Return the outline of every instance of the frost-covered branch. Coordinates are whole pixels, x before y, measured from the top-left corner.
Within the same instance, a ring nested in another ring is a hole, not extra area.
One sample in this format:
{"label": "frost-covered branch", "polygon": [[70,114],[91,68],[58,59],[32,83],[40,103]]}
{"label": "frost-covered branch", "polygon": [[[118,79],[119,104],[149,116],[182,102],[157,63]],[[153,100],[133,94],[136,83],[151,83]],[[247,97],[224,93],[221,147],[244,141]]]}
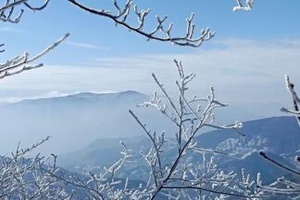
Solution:
{"label": "frost-covered branch", "polygon": [[278,177],[276,181],[269,185],[259,185],[256,187],[265,193],[269,193],[271,195],[269,196],[278,197],[280,195],[285,198],[290,197],[290,199],[298,199],[300,196],[300,185],[299,183],[295,181],[295,182],[287,180],[285,177]]}
{"label": "frost-covered branch", "polygon": [[242,193],[244,197],[244,199],[249,200],[254,200],[271,199],[272,196],[265,193],[264,190],[260,189],[260,187],[262,183],[261,178],[261,174],[257,172],[256,179],[252,179],[252,178],[249,173],[248,175],[246,172],[246,169],[242,168],[241,171],[241,177],[239,181],[237,182],[233,182],[233,183],[230,188],[234,191],[239,192],[237,193]]}
{"label": "frost-covered branch", "polygon": [[[1,7],[0,8],[0,21],[14,23],[18,23],[20,20],[25,10],[21,9],[19,11],[15,11],[17,7],[18,6],[22,4],[23,5],[29,9],[33,11],[36,11],[44,9],[48,4],[50,0],[45,0],[43,4],[42,5],[37,7],[33,6],[29,3],[31,1],[29,0],[6,0],[5,4]],[[17,14],[15,13],[17,12]]]}
{"label": "frost-covered branch", "polygon": [[300,115],[299,106],[300,100],[294,88],[295,88],[295,86],[290,80],[288,75],[285,75],[285,80],[286,86],[291,95],[293,104],[293,110],[292,110],[285,108],[281,108],[281,111],[293,114],[297,117],[298,122],[300,125]]}
{"label": "frost-covered branch", "polygon": [[13,1],[7,0],[4,5],[0,8],[0,21],[14,23],[18,23],[20,20],[23,14],[24,10],[22,9],[16,14],[15,15],[16,6],[17,6],[24,3],[29,0],[23,0]]}
{"label": "frost-covered branch", "polygon": [[265,159],[269,161],[279,167],[285,170],[298,176],[300,176],[300,171],[295,170],[288,167],[269,157],[265,152],[262,151],[258,153]]}
{"label": "frost-covered branch", "polygon": [[62,184],[60,183],[54,178],[43,172],[42,168],[53,168],[48,164],[49,158],[44,157],[39,154],[33,158],[26,158],[29,152],[33,151],[48,140],[49,140],[49,136],[28,148],[22,149],[19,144],[16,151],[9,156],[0,156],[0,199],[66,199],[70,199],[72,195],[66,191]]}
{"label": "frost-covered branch", "polygon": [[[97,9],[91,8],[81,3],[76,0],[68,0],[69,2],[83,10],[96,15],[108,18],[114,21],[116,25],[120,25],[145,37],[149,40],[154,40],[166,42],[170,42],[176,45],[183,46],[198,47],[204,42],[211,39],[215,34],[208,28],[202,29],[199,31],[199,35],[197,35],[195,28],[196,25],[193,22],[194,14],[192,13],[190,17],[186,19],[187,23],[186,32],[184,36],[173,36],[173,22],[166,26],[167,16],[164,17],[156,16],[156,26],[150,31],[146,30],[145,23],[147,16],[150,12],[150,9],[144,10],[139,10],[137,6],[133,2],[133,0],[127,0],[124,6],[120,6],[117,0],[114,0],[113,4],[116,11],[116,14],[108,10],[102,9]],[[135,16],[137,20],[138,25],[132,25],[129,20],[130,16]]]}
{"label": "frost-covered branch", "polygon": [[65,40],[70,34],[68,33],[64,35],[64,36],[54,43],[39,53],[32,57],[29,57],[29,55],[27,52],[20,56],[18,56],[10,60],[9,60],[2,64],[0,64],[0,79],[5,78],[5,77],[15,75],[25,71],[31,70],[43,66],[43,64],[42,63],[36,64],[34,64],[34,62],[52,50]]}
{"label": "frost-covered branch", "polygon": [[[0,65],[0,79],[10,76],[18,74],[22,72],[37,68],[42,66],[44,64],[35,64],[34,62],[49,52],[57,46],[69,36],[69,32],[60,39],[33,57],[29,57],[29,55],[26,51],[23,55],[17,56],[11,59]],[[0,8],[0,21],[4,22],[15,23],[19,23],[24,11],[23,9],[19,9],[19,11],[16,11],[19,6],[23,5],[30,10],[35,11],[43,10],[48,4],[50,0],[44,0],[43,4],[39,6],[33,6],[30,0],[6,0],[5,4]],[[4,44],[0,44],[0,53],[2,53],[6,50],[3,49]]]}
{"label": "frost-covered branch", "polygon": [[[269,185],[258,185],[259,188],[264,191],[268,193],[270,193],[274,195],[283,194],[281,195],[288,196],[298,198],[300,197],[300,186],[298,182],[297,184],[297,179],[299,179],[300,175],[300,171],[296,169],[292,169],[292,168],[272,158],[263,151],[258,152],[263,158],[276,166],[281,169],[286,171],[287,172],[292,176],[288,178],[292,180],[287,180],[286,177],[282,177],[278,178],[275,182]],[[298,124],[300,124],[300,117],[299,106],[300,100],[295,90],[295,86],[290,80],[288,75],[285,75],[285,79],[286,87],[291,95],[293,105],[293,109],[281,108],[281,111],[295,115],[297,118]],[[300,164],[300,161],[299,156],[296,156],[295,159],[296,163]]]}
{"label": "frost-covered branch", "polygon": [[241,11],[239,10],[246,11],[251,11],[253,7],[253,5],[255,1],[256,0],[245,0],[245,3],[242,3],[242,0],[236,0],[237,4],[237,5],[233,7],[233,11],[235,12],[236,11]]}
{"label": "frost-covered branch", "polygon": [[140,152],[150,169],[151,175],[147,184],[146,193],[144,198],[154,199],[161,195],[169,198],[188,199],[197,196],[201,198],[205,195],[216,197],[218,195],[225,196],[229,194],[233,196],[245,197],[244,193],[232,193],[229,187],[236,175],[233,173],[228,174],[217,168],[212,159],[207,161],[203,157],[203,162],[200,166],[194,163],[191,163],[186,160],[189,155],[196,154],[203,155],[208,152],[217,153],[216,151],[206,150],[199,147],[198,143],[195,139],[201,129],[207,126],[222,129],[230,128],[237,129],[241,127],[241,123],[230,125],[219,126],[213,124],[215,108],[227,106],[217,100],[213,88],[211,88],[210,93],[206,98],[199,98],[196,96],[189,98],[187,92],[189,89],[189,84],[195,77],[194,73],[186,74],[180,61],[174,60],[178,73],[179,78],[176,82],[178,96],[175,101],[155,74],[151,74],[162,94],[161,98],[156,91],[150,101],[138,105],[141,107],[154,107],[165,116],[173,123],[177,130],[174,135],[176,143],[175,148],[177,149],[172,156],[172,159],[167,161],[164,155],[166,153],[165,146],[166,141],[170,141],[171,134],[164,130],[160,135],[155,131],[149,130],[145,124],[130,109],[130,113],[141,127],[151,141],[151,148],[146,152]]}
{"label": "frost-covered branch", "polygon": [[[273,195],[279,195],[279,194],[291,197],[295,197],[295,199],[296,199],[300,197],[300,184],[296,181],[299,180],[300,175],[300,171],[296,169],[293,169],[273,159],[264,152],[262,151],[258,153],[265,159],[276,166],[286,171],[292,175],[292,177],[296,177],[294,179],[290,177],[291,180],[286,179],[286,177],[280,177],[274,182],[272,184],[266,185],[259,184],[257,187],[258,188],[266,193],[269,193]],[[297,160],[298,158],[297,156],[296,158],[296,162],[300,162]]]}
{"label": "frost-covered branch", "polygon": [[52,170],[43,170],[51,176],[66,184],[71,185],[75,188],[80,189],[85,192],[84,196],[89,198],[102,200],[111,199],[121,199],[125,196],[129,196],[128,192],[131,191],[127,188],[128,186],[128,179],[124,180],[120,180],[117,176],[117,172],[121,169],[126,162],[131,162],[128,160],[131,156],[131,150],[128,150],[125,144],[122,141],[121,143],[123,150],[121,153],[122,157],[108,167],[104,167],[104,171],[98,174],[92,172],[88,170],[84,170],[84,174],[80,177],[72,175],[74,174],[66,173],[65,171],[57,170],[53,172]]}

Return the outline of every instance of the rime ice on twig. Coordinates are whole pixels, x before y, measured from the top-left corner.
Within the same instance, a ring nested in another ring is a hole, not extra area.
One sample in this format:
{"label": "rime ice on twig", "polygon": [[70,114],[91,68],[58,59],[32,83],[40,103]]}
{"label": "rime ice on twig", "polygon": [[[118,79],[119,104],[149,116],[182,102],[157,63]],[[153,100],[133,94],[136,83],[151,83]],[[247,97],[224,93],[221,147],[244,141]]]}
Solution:
{"label": "rime ice on twig", "polygon": [[[284,177],[280,177],[282,178],[278,178],[275,182],[270,185],[266,186],[261,185],[260,187],[262,190],[276,194],[280,194],[292,196],[295,196],[295,198],[300,197],[300,184],[293,181],[288,180]],[[293,105],[293,109],[281,108],[281,112],[286,112],[295,115],[297,118],[298,124],[300,124],[300,113],[299,106],[300,100],[295,90],[295,86],[290,80],[288,75],[285,75],[285,79],[286,87],[289,92],[291,95],[291,97]],[[299,170],[295,169],[291,169],[291,168],[275,160],[268,156],[265,152],[261,151],[260,154],[262,157],[275,165],[280,168],[296,176],[300,177],[300,174]],[[299,163],[299,156],[296,156],[295,161]]]}
{"label": "rime ice on twig", "polygon": [[[117,176],[117,172],[121,169],[126,162],[131,162],[128,160],[131,156],[131,150],[129,150],[123,142],[120,142],[124,150],[121,153],[121,158],[109,166],[108,167],[104,167],[103,172],[97,173],[92,172],[87,169],[84,169],[83,172],[85,176],[79,177],[63,172],[60,170],[43,170],[47,173],[61,182],[65,184],[71,185],[86,192],[86,196],[92,199],[98,199],[102,200],[111,199],[123,199],[126,195],[128,198],[131,194],[131,190],[128,187],[128,178],[124,181],[119,180]],[[83,199],[79,197],[75,199]]]}
{"label": "rime ice on twig", "polygon": [[45,1],[41,6],[37,7],[31,6],[31,4],[27,2],[31,1],[29,0],[6,0],[5,4],[1,7],[0,8],[0,21],[14,23],[18,23],[20,20],[24,12],[23,8],[22,10],[21,8],[16,15],[15,13],[16,7],[21,4],[22,4],[29,9],[33,11],[36,11],[44,9],[48,4],[50,0],[45,0]]}
{"label": "rime ice on twig", "polygon": [[258,153],[262,156],[262,157],[278,167],[295,176],[295,180],[289,180],[285,178],[287,177],[278,177],[276,181],[268,185],[265,185],[261,184],[256,187],[266,193],[269,193],[275,195],[281,194],[285,196],[292,197],[294,197],[294,199],[298,199],[300,196],[300,185],[297,181],[297,180],[300,176],[300,171],[296,169],[293,169],[289,167],[284,165],[277,161],[273,159],[266,153],[262,151]]}
{"label": "rime ice on twig", "polygon": [[5,77],[15,75],[25,71],[31,70],[43,66],[43,64],[42,63],[38,64],[32,64],[32,63],[46,54],[56,47],[66,39],[70,34],[66,34],[56,42],[51,45],[36,55],[30,58],[28,53],[24,53],[22,56],[18,56],[12,59],[7,61],[3,64],[0,64],[0,79],[4,78]]}
{"label": "rime ice on twig", "polygon": [[39,154],[33,158],[26,158],[29,152],[33,151],[49,139],[51,137],[46,137],[46,138],[34,144],[28,148],[20,148],[20,145],[18,145],[17,150],[10,155],[12,156],[0,156],[0,199],[67,199],[71,199],[73,194],[66,192],[65,188],[62,187],[62,183],[60,183],[53,177],[47,173],[44,173],[44,169],[53,171],[57,170],[56,163],[56,159],[54,155],[53,165],[51,166],[48,164],[51,158],[52,157],[44,157]]}
{"label": "rime ice on twig", "polygon": [[[0,79],[5,77],[14,75],[29,70],[37,68],[42,66],[44,64],[33,64],[33,62],[46,54],[50,51],[57,46],[69,36],[69,34],[63,35],[63,37],[40,53],[30,58],[28,53],[24,53],[23,55],[19,56],[13,58],[0,65]],[[23,5],[30,10],[34,11],[38,11],[44,9],[48,4],[50,0],[45,0],[41,6],[36,7],[31,5],[29,0],[6,0],[5,4],[0,8],[0,21],[5,22],[14,23],[18,23],[20,20],[24,11],[22,8],[20,11],[15,11],[19,5]],[[1,50],[0,48],[0,53],[4,53],[4,49],[1,48],[5,45],[0,43]]]}
{"label": "rime ice on twig", "polygon": [[292,82],[291,83],[288,75],[285,75],[285,80],[286,86],[288,90],[291,94],[293,105],[294,109],[292,110],[285,108],[281,108],[281,111],[293,114],[297,117],[298,124],[300,124],[300,113],[299,106],[300,100],[295,90],[295,86]]}
{"label": "rime ice on twig", "polygon": [[[227,174],[217,168],[212,159],[207,162],[204,158],[201,167],[195,165],[195,163],[186,163],[185,158],[188,154],[194,153],[205,156],[205,153],[220,153],[217,151],[203,149],[199,147],[198,143],[195,139],[201,128],[207,126],[219,129],[224,129],[228,128],[237,129],[241,127],[241,123],[224,126],[220,126],[212,124],[214,117],[214,110],[220,107],[226,106],[226,104],[219,102],[216,98],[214,90],[211,86],[209,95],[205,98],[199,98],[195,96],[190,99],[186,93],[189,89],[189,84],[195,77],[194,73],[186,74],[180,61],[174,60],[178,73],[179,78],[176,82],[178,93],[177,101],[172,98],[162,83],[155,74],[151,74],[153,78],[164,98],[161,98],[156,91],[150,101],[142,103],[138,106],[148,107],[150,106],[155,108],[172,122],[177,130],[174,135],[176,142],[177,153],[174,155],[172,160],[166,163],[164,155],[165,150],[164,145],[170,139],[166,136],[171,134],[164,131],[160,134],[155,131],[149,130],[145,124],[130,110],[130,113],[141,127],[151,141],[151,148],[146,152],[141,152],[141,154],[149,166],[151,173],[146,189],[148,192],[144,194],[144,198],[155,199],[159,194],[170,198],[189,199],[192,193],[202,193],[199,197],[206,194],[209,195],[213,194],[222,197],[229,195],[239,197],[246,197],[242,192],[232,192],[229,185],[235,177],[235,173]],[[149,186],[153,189],[149,192]]]}
{"label": "rime ice on twig", "polygon": [[[266,186],[262,185],[259,186],[261,190],[263,190],[270,193],[277,194],[281,194],[295,197],[295,199],[299,198],[300,196],[300,184],[293,180],[288,180],[284,177],[280,177],[275,182],[271,184]],[[300,124],[300,113],[299,106],[300,100],[295,90],[295,86],[290,80],[288,75],[285,75],[285,79],[286,87],[289,92],[291,95],[291,97],[293,105],[293,109],[281,108],[281,112],[286,112],[295,115],[297,118],[298,124]],[[274,159],[273,159],[266,153],[262,151],[261,150],[260,155],[265,159],[276,166],[286,171],[294,176],[296,176],[296,178],[300,177],[300,171],[296,169],[293,169],[289,166],[287,166]],[[299,156],[295,156],[295,160],[297,164],[300,162]]]}
{"label": "rime ice on twig", "polygon": [[233,12],[241,10],[246,11],[251,11],[253,7],[254,1],[255,0],[246,0],[245,4],[243,6],[242,0],[236,0],[237,4],[237,6],[233,7],[233,11],[235,11]]}
{"label": "rime ice on twig", "polygon": [[[166,16],[164,17],[156,16],[156,26],[150,31],[145,30],[145,21],[147,16],[150,12],[150,9],[144,10],[139,10],[135,4],[134,6],[133,0],[128,0],[123,7],[119,6],[118,1],[114,0],[114,6],[117,12],[115,15],[111,11],[102,9],[103,10],[99,10],[85,6],[85,5],[75,0],[69,0],[69,2],[86,11],[93,14],[100,16],[109,18],[114,21],[116,25],[120,25],[123,26],[129,30],[137,33],[144,36],[149,40],[156,40],[166,42],[170,42],[173,44],[181,46],[199,47],[203,42],[209,40],[214,36],[214,32],[212,32],[209,28],[201,29],[198,36],[194,36],[197,34],[195,30],[195,25],[193,22],[194,14],[192,13],[190,17],[186,19],[187,23],[186,32],[184,36],[172,36],[173,23],[171,23],[166,27],[165,23],[168,17]],[[128,19],[130,15],[136,16],[138,24],[137,26],[131,25]]]}

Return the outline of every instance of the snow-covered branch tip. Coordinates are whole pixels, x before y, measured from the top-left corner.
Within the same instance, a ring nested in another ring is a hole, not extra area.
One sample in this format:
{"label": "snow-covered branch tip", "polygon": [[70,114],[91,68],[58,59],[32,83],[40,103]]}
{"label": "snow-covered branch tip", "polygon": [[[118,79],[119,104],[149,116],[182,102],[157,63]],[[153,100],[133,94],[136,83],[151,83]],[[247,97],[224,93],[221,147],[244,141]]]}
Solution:
{"label": "snow-covered branch tip", "polygon": [[292,114],[296,116],[299,124],[300,126],[300,111],[299,106],[300,100],[295,90],[295,86],[290,80],[288,75],[285,75],[285,82],[287,90],[291,93],[292,100],[293,104],[293,110],[285,108],[281,108],[281,111],[284,112]]}
{"label": "snow-covered branch tip", "polygon": [[51,136],[47,136],[47,137],[33,144],[29,147],[25,148],[21,148],[20,145],[20,141],[18,144],[16,151],[11,153],[14,158],[18,158],[23,156],[29,152],[32,151],[37,148],[43,144],[51,138]]}
{"label": "snow-covered branch tip", "polygon": [[[119,4],[117,0],[114,0],[114,7],[117,13],[115,14],[108,10],[100,9],[96,9],[88,7],[81,3],[75,0],[67,0],[72,4],[85,11],[99,16],[108,18],[114,21],[115,24],[123,26],[129,30],[146,37],[148,41],[153,40],[165,42],[170,42],[175,45],[184,46],[195,47],[199,47],[205,41],[210,40],[214,36],[214,32],[211,31],[210,28],[200,29],[200,36],[195,36],[195,26],[196,26],[193,22],[194,14],[192,13],[190,17],[186,19],[187,23],[185,36],[172,36],[173,27],[173,23],[166,24],[167,16],[164,17],[156,16],[156,24],[154,28],[150,31],[145,29],[145,24],[146,18],[149,14],[151,10],[150,9],[144,10],[139,10],[132,0],[128,0],[122,8]],[[136,16],[138,25],[132,25],[128,19],[131,15]]]}
{"label": "snow-covered branch tip", "polygon": [[253,7],[253,5],[255,1],[256,0],[246,0],[246,1],[243,5],[242,0],[236,0],[237,4],[237,5],[233,7],[233,10],[234,12],[239,11],[251,11]]}
{"label": "snow-covered branch tip", "polygon": [[23,72],[26,71],[38,68],[43,66],[43,64],[42,63],[38,64],[31,64],[43,56],[48,53],[64,41],[71,34],[67,33],[57,41],[39,53],[34,56],[30,58],[28,53],[27,52],[20,56],[18,56],[5,62],[4,64],[0,64],[0,79],[10,76],[18,74]]}
{"label": "snow-covered branch tip", "polygon": [[291,92],[293,99],[298,103],[300,103],[300,100],[297,94],[294,89],[295,87],[296,86],[292,83],[291,83],[288,75],[285,75],[285,81],[287,89]]}
{"label": "snow-covered branch tip", "polygon": [[37,7],[33,6],[29,3],[28,4],[29,0],[6,0],[5,4],[1,7],[0,8],[0,21],[12,23],[19,23],[20,20],[24,12],[23,8],[18,11],[16,11],[16,7],[22,4],[29,9],[33,11],[39,11],[45,8],[48,4],[50,0],[45,0],[43,4],[42,5]]}

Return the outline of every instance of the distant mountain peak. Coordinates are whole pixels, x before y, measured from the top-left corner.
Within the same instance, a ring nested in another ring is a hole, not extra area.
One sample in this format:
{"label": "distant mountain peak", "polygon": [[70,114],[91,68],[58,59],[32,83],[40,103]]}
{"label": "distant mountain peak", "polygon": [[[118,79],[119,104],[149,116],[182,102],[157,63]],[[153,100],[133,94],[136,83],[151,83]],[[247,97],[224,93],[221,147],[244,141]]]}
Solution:
{"label": "distant mountain peak", "polygon": [[86,101],[93,100],[110,99],[114,99],[125,98],[123,99],[129,98],[136,99],[134,98],[140,99],[144,99],[148,96],[147,95],[131,90],[125,90],[127,91],[115,92],[102,92],[104,93],[98,92],[89,92],[91,91],[84,92],[79,92],[77,93],[64,95],[60,96],[50,97],[30,98],[26,99],[13,103],[11,103],[11,105],[15,105],[27,103],[31,103],[57,101],[66,101],[81,100]]}
{"label": "distant mountain peak", "polygon": [[81,97],[86,98],[98,96],[106,96],[123,95],[145,95],[136,91],[130,90],[125,90],[127,91],[115,92],[102,92],[104,93],[98,92],[81,92],[73,94],[67,95],[67,97]]}

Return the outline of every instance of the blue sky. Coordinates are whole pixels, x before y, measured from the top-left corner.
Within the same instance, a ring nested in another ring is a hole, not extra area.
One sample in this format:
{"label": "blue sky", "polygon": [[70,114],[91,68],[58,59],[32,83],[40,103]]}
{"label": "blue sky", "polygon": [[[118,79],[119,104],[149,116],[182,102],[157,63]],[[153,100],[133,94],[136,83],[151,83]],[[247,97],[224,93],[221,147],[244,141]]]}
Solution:
{"label": "blue sky", "polygon": [[[1,92],[0,96],[3,100],[37,96],[50,96],[85,91],[94,91],[98,92],[111,91],[135,90],[149,94],[156,89],[151,77],[151,72],[156,73],[171,91],[175,93],[174,80],[176,76],[176,71],[173,66],[174,58],[182,61],[187,71],[197,73],[197,78],[191,88],[193,93],[197,93],[201,96],[206,96],[209,86],[213,85],[216,89],[218,97],[231,105],[235,105],[249,107],[257,105],[260,113],[272,114],[267,105],[274,104],[274,113],[277,113],[280,105],[289,106],[289,95],[285,89],[283,76],[287,73],[300,89],[300,73],[299,62],[300,50],[300,1],[295,0],[287,1],[282,0],[270,1],[257,0],[252,12],[232,12],[232,7],[236,5],[234,0],[202,0],[176,1],[166,0],[162,1],[154,0],[149,1],[135,0],[140,9],[150,7],[152,11],[147,20],[148,27],[153,27],[155,20],[155,15],[168,15],[170,22],[174,22],[174,34],[185,34],[185,20],[191,12],[195,12],[195,21],[198,29],[209,27],[216,32],[216,36],[199,48],[177,47],[170,44],[153,41],[147,42],[145,38],[127,30],[120,26],[116,27],[110,20],[87,13],[77,8],[65,1],[52,1],[45,10],[38,12],[25,12],[21,22],[15,25],[2,22],[0,26],[0,38],[5,44],[6,53],[1,55],[2,61],[26,51],[33,54],[47,46],[67,32],[71,33],[71,37],[54,51],[40,60],[46,67],[1,80],[0,88]],[[92,1],[81,1],[89,2],[91,6],[95,6],[99,8],[110,8],[111,1]]]}

